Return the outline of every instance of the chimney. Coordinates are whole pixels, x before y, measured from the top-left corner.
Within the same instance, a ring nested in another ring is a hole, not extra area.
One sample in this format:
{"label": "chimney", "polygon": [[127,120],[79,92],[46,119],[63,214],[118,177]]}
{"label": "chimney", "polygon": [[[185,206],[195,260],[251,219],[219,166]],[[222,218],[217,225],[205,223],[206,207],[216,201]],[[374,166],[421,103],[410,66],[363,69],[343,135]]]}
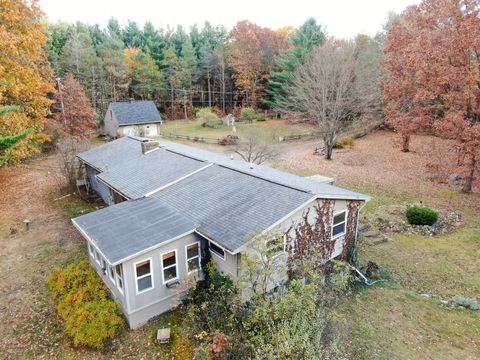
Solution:
{"label": "chimney", "polygon": [[141,141],[142,154],[145,154],[154,150],[158,148],[159,146],[159,142],[157,141],[143,141],[142,143]]}
{"label": "chimney", "polygon": [[134,98],[130,98],[129,101],[131,103],[135,102],[135,99]]}

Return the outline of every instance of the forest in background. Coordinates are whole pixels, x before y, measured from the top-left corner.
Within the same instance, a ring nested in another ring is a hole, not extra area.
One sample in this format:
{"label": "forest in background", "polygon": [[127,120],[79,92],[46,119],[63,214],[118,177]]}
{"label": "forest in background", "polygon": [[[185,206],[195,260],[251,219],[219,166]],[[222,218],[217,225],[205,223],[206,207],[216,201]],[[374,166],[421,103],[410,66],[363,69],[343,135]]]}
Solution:
{"label": "forest in background", "polygon": [[[199,27],[196,23],[187,30],[180,26],[173,28],[155,28],[151,22],[146,22],[142,29],[134,20],[122,25],[115,19],[111,17],[105,30],[98,25],[58,23],[45,23],[44,28],[48,38],[46,49],[56,77],[60,80],[70,72],[82,84],[94,107],[102,114],[110,101],[126,100],[131,98],[140,99],[153,99],[164,114],[169,118],[191,116],[195,107],[214,107],[226,114],[244,106],[275,109],[282,97],[286,95],[288,86],[298,65],[302,64],[314,46],[323,44],[328,38],[327,30],[313,18],[308,18],[299,28],[287,27],[275,30],[263,27],[245,20],[238,22],[229,32],[224,26],[214,26],[208,22]],[[360,34],[353,40],[356,50],[356,56],[363,60],[357,71],[365,78],[365,84],[375,83],[379,88],[377,68],[385,37],[383,33],[373,38]]]}

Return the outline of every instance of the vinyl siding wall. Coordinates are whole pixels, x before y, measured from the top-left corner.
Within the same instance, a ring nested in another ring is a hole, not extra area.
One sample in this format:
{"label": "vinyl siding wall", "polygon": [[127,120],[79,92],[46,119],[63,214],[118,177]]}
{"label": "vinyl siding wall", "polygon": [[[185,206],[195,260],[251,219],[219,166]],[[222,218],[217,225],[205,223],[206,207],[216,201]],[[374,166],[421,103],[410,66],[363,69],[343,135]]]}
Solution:
{"label": "vinyl siding wall", "polygon": [[100,196],[107,205],[113,204],[112,196],[110,188],[104,183],[97,179],[96,175],[100,173],[100,172],[87,164],[85,164],[86,175],[88,179],[92,189]]}

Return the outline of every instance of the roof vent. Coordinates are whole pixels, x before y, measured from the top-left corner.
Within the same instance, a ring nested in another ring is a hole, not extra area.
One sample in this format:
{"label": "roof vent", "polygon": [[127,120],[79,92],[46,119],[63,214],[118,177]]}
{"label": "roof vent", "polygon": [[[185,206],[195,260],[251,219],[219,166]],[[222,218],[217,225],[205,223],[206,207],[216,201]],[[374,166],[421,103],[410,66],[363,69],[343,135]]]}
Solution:
{"label": "roof vent", "polygon": [[230,160],[233,160],[234,159],[233,154],[230,154]]}
{"label": "roof vent", "polygon": [[250,162],[250,169],[253,169],[254,165],[253,162]]}
{"label": "roof vent", "polygon": [[141,142],[142,154],[146,154],[158,148],[159,146],[159,142],[157,141],[144,141],[146,142]]}

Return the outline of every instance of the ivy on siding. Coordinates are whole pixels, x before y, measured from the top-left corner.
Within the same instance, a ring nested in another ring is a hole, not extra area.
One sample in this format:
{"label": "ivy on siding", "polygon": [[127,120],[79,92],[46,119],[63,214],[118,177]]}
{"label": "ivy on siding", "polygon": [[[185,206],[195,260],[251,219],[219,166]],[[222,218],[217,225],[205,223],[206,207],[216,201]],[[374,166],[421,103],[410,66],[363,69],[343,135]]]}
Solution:
{"label": "ivy on siding", "polygon": [[[314,266],[322,266],[331,258],[335,248],[335,240],[331,240],[332,223],[335,201],[330,199],[317,200],[314,206],[307,209],[303,212],[301,221],[291,226],[285,233],[286,239],[286,250],[289,254],[289,265],[290,269],[300,261],[308,260],[312,262]],[[360,201],[350,200],[347,204],[348,213],[347,218],[346,230],[341,258],[348,259],[351,251],[352,245],[355,245],[356,227],[358,216]],[[310,223],[309,219],[312,211],[314,211],[315,221]]]}

